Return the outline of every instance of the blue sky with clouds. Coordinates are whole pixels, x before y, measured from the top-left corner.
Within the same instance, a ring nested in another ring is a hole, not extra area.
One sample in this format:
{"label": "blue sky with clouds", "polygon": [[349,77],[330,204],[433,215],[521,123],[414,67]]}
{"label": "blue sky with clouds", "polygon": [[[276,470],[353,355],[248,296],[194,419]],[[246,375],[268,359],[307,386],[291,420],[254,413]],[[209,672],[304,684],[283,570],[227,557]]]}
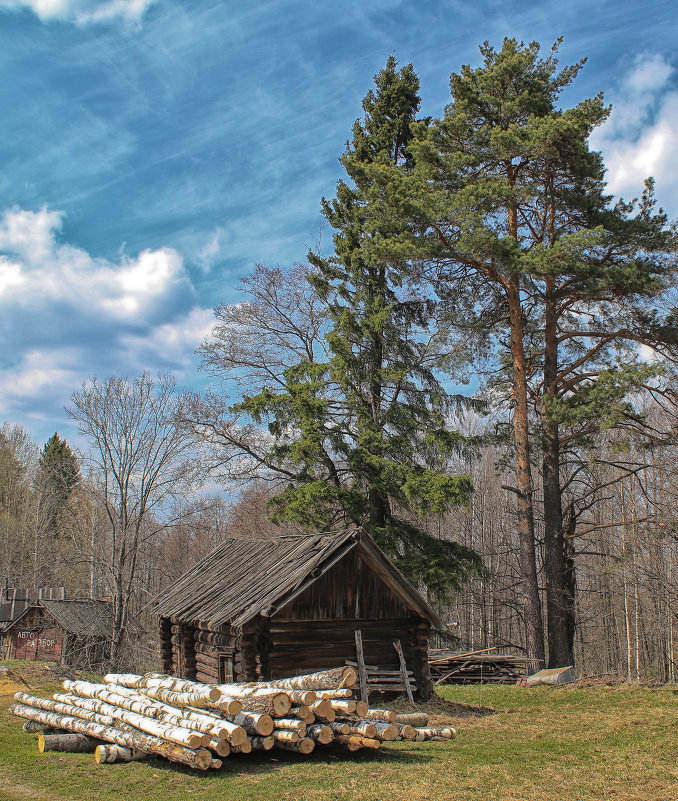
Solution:
{"label": "blue sky with clouds", "polygon": [[337,161],[374,75],[392,52],[401,63],[412,62],[420,77],[424,114],[438,116],[448,100],[448,77],[464,63],[478,64],[478,44],[486,39],[499,46],[504,35],[549,46],[562,35],[561,64],[589,57],[585,69],[563,98],[567,104],[603,90],[616,109],[593,143],[605,153],[611,190],[628,197],[638,193],[645,175],[655,175],[659,199],[673,218],[678,217],[678,65],[676,16],[667,2],[595,1],[429,0],[259,1],[171,0],[0,0],[0,104],[3,110],[0,147],[0,419],[22,424],[39,443],[55,430],[72,435],[62,406],[88,375],[135,375],[145,370],[174,372],[186,385],[196,382],[195,349],[209,329],[213,305],[238,301],[237,282],[257,262],[283,265],[302,260],[321,234],[320,198],[332,195],[341,171]]}

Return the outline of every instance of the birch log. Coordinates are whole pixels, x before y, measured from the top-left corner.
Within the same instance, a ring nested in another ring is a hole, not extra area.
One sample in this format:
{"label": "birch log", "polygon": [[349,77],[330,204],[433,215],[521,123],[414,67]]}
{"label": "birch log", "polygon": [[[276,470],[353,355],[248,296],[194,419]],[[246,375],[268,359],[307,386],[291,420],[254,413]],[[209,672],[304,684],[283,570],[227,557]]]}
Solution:
{"label": "birch log", "polygon": [[[307,728],[306,736],[321,744],[328,744],[332,742],[334,735],[333,727],[338,724],[313,724]],[[348,734],[348,725],[346,728]]]}
{"label": "birch log", "polygon": [[[414,728],[428,727],[429,721],[428,715],[424,713],[413,713],[409,714],[396,714],[395,721],[399,723],[412,725]],[[387,721],[388,722],[394,722],[394,721]]]}
{"label": "birch log", "polygon": [[307,724],[311,724],[315,722],[315,715],[309,706],[301,705],[298,707],[293,707],[290,711],[289,715],[300,720],[301,720]]}
{"label": "birch log", "polygon": [[143,733],[133,733],[116,729],[112,727],[87,721],[74,717],[41,710],[21,704],[14,704],[8,710],[10,714],[22,718],[36,720],[54,728],[60,728],[98,738],[105,741],[159,755],[173,761],[203,770],[209,769],[212,757],[207,749],[189,749]]}
{"label": "birch log", "polygon": [[103,744],[97,746],[94,752],[96,764],[138,761],[147,759],[149,755],[146,752],[126,747],[113,744]]}
{"label": "birch log", "polygon": [[303,721],[291,718],[279,718],[273,720],[274,730],[287,730],[294,731],[302,737],[306,734],[307,724]]}
{"label": "birch log", "polygon": [[384,741],[395,741],[400,735],[400,731],[397,724],[388,724],[379,722],[375,722],[374,724],[376,731],[375,738]]}
{"label": "birch log", "polygon": [[352,699],[341,700],[333,699],[327,699],[335,713],[339,715],[352,715],[356,713],[357,702]]}
{"label": "birch log", "polygon": [[361,717],[365,719],[373,720],[388,723],[394,723],[398,717],[394,711],[374,708],[368,708],[366,712]]}
{"label": "birch log", "polygon": [[276,742],[276,746],[287,750],[297,752],[306,755],[310,754],[315,749],[315,742],[310,738],[304,738],[299,740],[296,742]]}
{"label": "birch log", "polygon": [[251,744],[252,750],[260,750],[266,751],[271,750],[274,746],[275,742],[272,736],[262,737],[257,736],[253,736],[248,738],[249,743]]}
{"label": "birch log", "polygon": [[376,724],[368,721],[352,721],[349,723],[350,729],[350,734],[358,735],[372,739],[376,738],[377,732]]}
{"label": "birch log", "polygon": [[336,717],[336,713],[333,709],[330,699],[322,699],[309,706],[316,718],[328,722],[333,722]]}
{"label": "birch log", "polygon": [[102,742],[100,739],[77,733],[63,733],[65,734],[42,735],[38,735],[38,752],[43,753],[50,751],[77,753],[94,753],[96,748]]}
{"label": "birch log", "polygon": [[92,699],[96,704],[98,713],[126,723],[146,733],[192,749],[201,748],[209,739],[209,735],[200,733],[193,729],[169,723],[134,712],[98,699]]}
{"label": "birch log", "polygon": [[317,690],[316,693],[318,698],[339,699],[352,699],[354,692],[352,689],[346,688],[345,689],[323,690]]}
{"label": "birch log", "polygon": [[282,743],[297,743],[302,739],[298,733],[294,731],[284,730],[274,730],[272,735],[277,746]]}
{"label": "birch log", "polygon": [[253,713],[240,713],[231,717],[231,721],[245,729],[248,734],[264,736],[271,735],[274,729],[273,720],[270,715]]}
{"label": "birch log", "polygon": [[305,690],[337,689],[355,687],[358,678],[356,670],[350,666],[346,666],[310,674],[266,682],[268,686],[282,689]]}
{"label": "birch log", "polygon": [[355,751],[364,748],[378,749],[380,746],[380,741],[375,739],[362,737],[357,735],[335,735],[333,743],[345,746],[350,751]]}

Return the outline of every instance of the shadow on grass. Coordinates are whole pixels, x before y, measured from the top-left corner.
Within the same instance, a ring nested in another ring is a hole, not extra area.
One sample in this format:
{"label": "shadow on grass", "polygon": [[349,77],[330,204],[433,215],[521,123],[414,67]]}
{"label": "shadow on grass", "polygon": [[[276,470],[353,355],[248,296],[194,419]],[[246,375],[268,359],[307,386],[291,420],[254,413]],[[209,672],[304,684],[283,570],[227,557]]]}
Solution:
{"label": "shadow on grass", "polygon": [[218,770],[197,771],[182,765],[161,759],[148,760],[147,764],[156,771],[174,775],[180,774],[202,781],[207,781],[220,778],[224,779],[239,775],[253,776],[270,774],[278,770],[282,765],[317,766],[354,765],[358,764],[377,765],[421,765],[433,761],[434,757],[422,751],[383,749],[376,750],[366,749],[356,752],[348,752],[333,748],[317,748],[312,754],[305,756],[290,752],[277,751],[271,752],[262,752],[246,755],[233,755],[224,759],[222,768]]}

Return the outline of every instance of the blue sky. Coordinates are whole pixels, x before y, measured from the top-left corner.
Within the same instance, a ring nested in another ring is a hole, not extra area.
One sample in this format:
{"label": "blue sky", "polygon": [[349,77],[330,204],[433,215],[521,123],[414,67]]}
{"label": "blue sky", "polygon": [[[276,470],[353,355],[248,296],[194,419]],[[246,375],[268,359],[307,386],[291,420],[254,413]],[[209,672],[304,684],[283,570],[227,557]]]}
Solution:
{"label": "blue sky", "polygon": [[4,112],[0,135],[0,421],[22,424],[39,444],[56,430],[70,438],[73,433],[62,407],[90,374],[135,376],[144,370],[173,372],[188,386],[197,382],[195,349],[209,330],[213,305],[238,301],[237,282],[258,262],[284,265],[303,260],[308,248],[331,238],[320,214],[320,197],[331,196],[341,172],[337,161],[374,75],[392,52],[401,63],[412,62],[421,79],[422,113],[439,117],[448,99],[449,73],[479,61],[477,45],[486,39],[499,46],[504,35],[549,46],[562,35],[561,64],[588,57],[587,65],[563,99],[566,105],[602,90],[615,109],[608,123],[594,135],[594,146],[605,154],[611,190],[628,198],[639,192],[644,175],[656,176],[658,198],[672,217],[678,217],[678,67],[676,15],[665,2],[543,0],[539,2],[346,0],[338,5],[324,0],[238,3],[222,0],[0,0],[0,104]]}

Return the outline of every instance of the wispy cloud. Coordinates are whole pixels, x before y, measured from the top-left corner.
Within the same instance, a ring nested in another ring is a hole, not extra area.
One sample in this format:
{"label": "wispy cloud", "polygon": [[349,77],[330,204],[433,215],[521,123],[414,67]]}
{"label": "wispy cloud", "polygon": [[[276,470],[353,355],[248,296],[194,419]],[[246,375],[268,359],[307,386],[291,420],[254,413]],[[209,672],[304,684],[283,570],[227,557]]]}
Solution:
{"label": "wispy cloud", "polygon": [[592,137],[592,145],[603,152],[607,169],[607,178],[610,191],[626,198],[639,195],[645,178],[652,176],[656,179],[659,199],[672,215],[678,214],[678,174],[675,169],[678,158],[678,90],[674,82],[675,68],[664,56],[657,54],[646,54],[637,58],[629,71],[610,93],[613,109],[609,119]]}
{"label": "wispy cloud", "polygon": [[44,22],[57,21],[63,21],[72,22],[78,25],[84,25],[109,22],[119,20],[135,23],[140,21],[149,6],[157,0],[0,0],[0,7],[11,10],[30,9]]}
{"label": "wispy cloud", "polygon": [[193,352],[208,331],[212,312],[198,306],[194,289],[179,253],[169,248],[143,251],[134,258],[122,257],[116,262],[98,258],[60,239],[64,214],[47,208],[37,211],[13,208],[0,215],[0,348],[4,378],[0,392],[0,418],[61,416],[61,408],[72,392],[89,373],[136,375],[145,369],[183,372],[189,367]]}

